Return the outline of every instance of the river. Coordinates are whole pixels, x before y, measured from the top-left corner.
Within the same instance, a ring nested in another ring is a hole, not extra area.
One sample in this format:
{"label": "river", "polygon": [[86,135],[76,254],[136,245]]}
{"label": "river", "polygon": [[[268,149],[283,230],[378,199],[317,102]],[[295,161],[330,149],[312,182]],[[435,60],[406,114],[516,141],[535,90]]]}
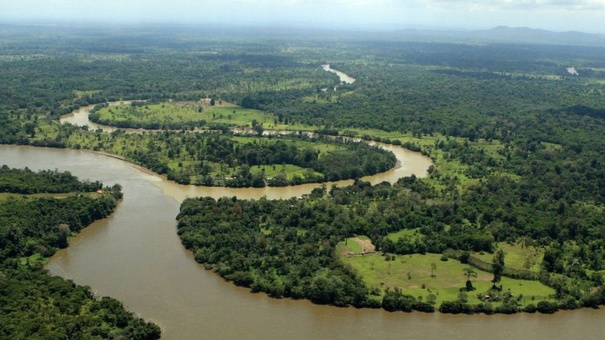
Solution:
{"label": "river", "polygon": [[[77,283],[91,286],[99,295],[109,295],[121,300],[127,308],[160,325],[165,339],[305,339],[309,338],[324,339],[502,339],[601,339],[605,314],[598,310],[581,310],[550,315],[529,314],[485,316],[481,315],[465,316],[413,313],[390,313],[385,311],[324,306],[287,299],[272,299],[263,294],[251,294],[248,289],[236,287],[196,263],[190,253],[183,248],[175,231],[175,217],[178,212],[180,200],[189,195],[256,197],[266,195],[270,198],[296,196],[309,191],[311,187],[252,189],[198,188],[173,184],[138,167],[117,159],[85,151],[11,146],[0,146],[0,163],[15,167],[68,170],[81,178],[100,179],[106,184],[121,183],[125,198],[110,218],[96,222],[70,241],[70,246],[58,252],[47,266],[51,273],[72,279]],[[404,159],[403,170],[409,160]]]}
{"label": "river", "polygon": [[334,73],[340,78],[341,83],[350,84],[351,84],[356,81],[356,79],[339,70],[332,69],[329,64],[324,64],[326,65],[322,65],[322,67],[325,71],[329,72]]}

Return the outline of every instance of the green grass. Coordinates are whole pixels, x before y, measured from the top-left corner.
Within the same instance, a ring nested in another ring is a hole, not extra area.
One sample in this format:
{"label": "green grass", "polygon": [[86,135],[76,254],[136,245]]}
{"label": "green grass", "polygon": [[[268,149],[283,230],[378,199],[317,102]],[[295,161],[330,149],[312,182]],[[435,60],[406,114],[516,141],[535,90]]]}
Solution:
{"label": "green grass", "polygon": [[40,253],[36,253],[28,257],[24,257],[20,258],[20,261],[21,265],[39,263],[43,265],[47,264],[49,260],[49,258],[43,257]]}
{"label": "green grass", "polygon": [[398,239],[402,237],[406,238],[411,241],[415,241],[417,239],[422,237],[423,236],[419,234],[419,230],[418,228],[416,229],[403,229],[397,232],[391,233],[389,233],[386,237],[396,243]]}
{"label": "green grass", "polygon": [[304,168],[295,165],[287,164],[279,165],[266,165],[254,166],[250,169],[253,174],[259,173],[264,171],[266,179],[269,179],[274,177],[281,172],[285,173],[287,178],[290,179],[294,178],[296,176],[305,178],[310,177],[318,177],[323,175],[310,169]]}
{"label": "green grass", "polygon": [[336,249],[337,253],[340,254],[344,254],[348,252],[353,253],[361,253],[362,251],[362,246],[354,239],[358,238],[364,240],[365,240],[369,239],[365,236],[360,236],[358,237],[352,237],[338,243]]}
{"label": "green grass", "polygon": [[142,106],[121,105],[104,108],[99,111],[99,115],[102,120],[110,121],[115,123],[125,121],[130,121],[138,123],[149,123],[153,122],[166,123],[201,123],[199,122],[226,124],[240,126],[250,126],[254,120],[260,123],[269,123],[273,124],[273,115],[265,112],[228,105],[224,106],[210,106],[204,102],[197,102],[177,103],[165,102],[156,104],[149,104]]}
{"label": "green grass", "polygon": [[120,122],[128,121],[141,124],[155,123],[190,124],[200,125],[217,124],[223,124],[241,127],[252,127],[254,121],[264,127],[277,130],[297,130],[310,131],[316,129],[313,127],[300,125],[288,125],[279,123],[273,114],[253,109],[248,109],[227,103],[221,105],[211,106],[205,101],[197,102],[166,102],[141,106],[121,105],[107,107],[100,110],[99,115],[101,120],[110,122],[114,125]]}
{"label": "green grass", "polygon": [[[529,270],[538,273],[544,256],[544,249],[535,248],[534,246],[524,247],[520,242],[512,245],[504,242],[501,242],[496,245],[505,252],[505,266],[513,269],[524,270]],[[491,262],[493,258],[493,254],[483,253],[473,253],[472,255],[486,262]]]}
{"label": "green grass", "polygon": [[[457,299],[461,288],[465,286],[467,278],[463,270],[469,266],[455,260],[441,261],[441,254],[430,254],[422,255],[418,254],[397,256],[394,261],[386,261],[384,256],[377,254],[370,254],[362,256],[343,257],[342,261],[356,270],[370,289],[377,288],[383,293],[387,287],[393,288],[397,287],[402,289],[404,293],[425,299],[430,294],[435,294],[438,303]],[[504,292],[510,291],[514,296],[523,296],[520,302],[523,305],[545,299],[554,294],[554,290],[536,281],[518,280],[504,277],[501,282]],[[478,274],[476,278],[471,278],[475,291],[468,293],[468,303],[480,303],[477,294],[483,294],[489,290],[492,285],[491,281],[494,276],[490,273],[472,269]],[[436,266],[431,277],[432,263]],[[532,297],[537,299],[533,302]]]}

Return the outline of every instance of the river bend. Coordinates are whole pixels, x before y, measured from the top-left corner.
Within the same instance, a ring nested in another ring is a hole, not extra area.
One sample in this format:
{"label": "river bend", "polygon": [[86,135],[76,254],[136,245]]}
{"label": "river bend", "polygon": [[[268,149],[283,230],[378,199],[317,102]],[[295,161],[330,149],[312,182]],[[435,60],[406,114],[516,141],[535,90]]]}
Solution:
{"label": "river bend", "polygon": [[[601,339],[605,315],[601,310],[580,310],[549,315],[529,314],[484,316],[484,315],[463,316],[414,313],[391,313],[381,310],[356,309],[314,305],[309,302],[270,298],[263,294],[253,294],[247,289],[234,286],[211,272],[204,270],[182,246],[176,233],[175,222],[180,200],[187,196],[205,194],[219,196],[257,197],[261,193],[246,189],[202,188],[176,185],[129,163],[113,158],[85,151],[12,146],[0,146],[0,163],[15,167],[67,170],[84,179],[102,180],[106,184],[120,183],[123,187],[124,199],[110,218],[96,222],[70,241],[70,246],[58,252],[51,260],[47,267],[51,273],[72,279],[77,283],[91,286],[99,295],[110,295],[124,302],[127,308],[161,325],[165,339],[199,339],[203,338],[224,339],[352,339],[545,339]],[[268,188],[280,190],[294,190],[278,194],[264,192],[270,198],[297,195],[312,189],[288,188]]]}

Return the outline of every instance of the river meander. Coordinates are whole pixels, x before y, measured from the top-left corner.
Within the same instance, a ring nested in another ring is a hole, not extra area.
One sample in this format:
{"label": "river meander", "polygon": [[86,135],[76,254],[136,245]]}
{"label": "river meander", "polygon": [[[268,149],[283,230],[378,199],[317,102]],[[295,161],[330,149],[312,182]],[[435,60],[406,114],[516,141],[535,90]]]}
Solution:
{"label": "river meander", "polygon": [[[257,189],[197,188],[172,184],[159,177],[121,160],[84,151],[13,146],[0,146],[0,163],[15,167],[67,170],[82,178],[98,179],[107,184],[119,183],[123,186],[124,200],[110,218],[96,222],[70,241],[70,246],[56,254],[47,266],[51,273],[72,279],[78,283],[91,286],[99,295],[109,295],[119,299],[131,310],[161,325],[165,339],[196,339],[207,338],[236,339],[301,339],[306,338],[329,339],[405,338],[416,339],[601,339],[605,314],[597,310],[581,310],[550,315],[528,314],[486,316],[482,315],[464,316],[412,313],[391,313],[380,310],[341,308],[314,305],[306,301],[272,299],[263,294],[252,294],[246,289],[236,287],[209,271],[205,271],[182,246],[175,230],[175,217],[178,212],[180,199],[191,194],[219,196],[258,197]],[[312,188],[271,188],[263,194],[271,198],[298,195]]]}
{"label": "river meander", "polygon": [[[0,146],[0,164],[22,168],[67,170],[83,179],[100,180],[109,186],[117,182],[123,186],[124,198],[113,215],[86,228],[77,236],[71,239],[69,247],[58,252],[46,266],[50,272],[89,286],[100,295],[109,295],[122,301],[128,309],[161,325],[164,339],[479,339],[602,339],[605,315],[602,311],[586,309],[549,315],[532,314],[502,315],[456,315],[389,312],[382,310],[343,308],[315,305],[307,301],[268,298],[265,294],[253,294],[247,289],[237,287],[203,268],[181,244],[176,232],[176,218],[180,202],[187,197],[204,196],[220,197],[231,196],[247,199],[265,196],[270,199],[300,196],[309,192],[320,184],[312,184],[282,188],[210,188],[178,185],[130,163],[92,152],[19,146]],[[381,145],[395,153],[399,161],[398,167],[387,172],[364,178],[374,184],[384,181],[393,183],[399,178],[413,174],[422,178],[432,163],[429,158],[396,146]],[[112,130],[88,122],[88,107],[63,118],[62,122]],[[347,84],[356,80],[325,65],[324,70],[336,73]],[[351,181],[341,181],[337,185],[346,185]]]}

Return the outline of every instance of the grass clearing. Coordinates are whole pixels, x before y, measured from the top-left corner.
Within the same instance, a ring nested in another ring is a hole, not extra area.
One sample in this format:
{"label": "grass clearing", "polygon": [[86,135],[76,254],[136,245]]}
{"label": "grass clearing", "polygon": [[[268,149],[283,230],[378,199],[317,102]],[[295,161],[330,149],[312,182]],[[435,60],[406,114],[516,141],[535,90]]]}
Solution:
{"label": "grass clearing", "polygon": [[398,239],[403,237],[407,239],[412,242],[416,241],[417,239],[422,238],[422,236],[419,231],[419,227],[415,229],[403,229],[397,232],[391,233],[386,236],[389,239],[394,242],[397,242]]}
{"label": "grass clearing", "polygon": [[321,173],[316,172],[311,169],[304,168],[294,165],[289,164],[277,165],[265,165],[253,166],[250,170],[252,174],[264,172],[267,179],[270,179],[283,172],[289,180],[294,178],[296,176],[306,178],[318,177],[323,176]]}
{"label": "grass clearing", "polygon": [[242,108],[231,104],[225,103],[221,105],[211,106],[205,101],[198,102],[189,102],[185,103],[179,102],[166,102],[154,104],[129,104],[107,107],[99,110],[99,116],[102,121],[117,125],[122,122],[130,122],[138,124],[147,124],[151,123],[168,124],[182,124],[205,125],[209,123],[226,124],[240,126],[251,126],[253,121],[260,123],[273,123],[274,119],[272,114],[257,110]]}
{"label": "grass clearing", "polygon": [[[529,270],[533,272],[539,273],[540,269],[540,262],[541,264],[544,256],[544,249],[540,249],[532,246],[524,246],[521,242],[513,244],[509,244],[504,242],[497,243],[498,248],[503,250],[505,254],[505,266],[513,269],[524,270]],[[493,258],[493,254],[483,253],[473,253],[472,255],[486,262],[491,262]]]}
{"label": "grass clearing", "polygon": [[363,253],[374,252],[375,250],[374,246],[368,236],[361,235],[359,236],[351,237],[345,240],[338,243],[336,247],[337,253],[343,256],[350,254],[359,254]]}
{"label": "grass clearing", "polygon": [[21,265],[32,264],[39,263],[43,265],[47,264],[49,260],[49,258],[43,257],[40,253],[36,253],[28,257],[21,257],[20,260]]}
{"label": "grass clearing", "polygon": [[[469,266],[455,260],[441,261],[441,254],[427,254],[399,255],[392,261],[386,261],[385,257],[379,254],[367,254],[363,256],[354,256],[342,257],[343,263],[348,264],[360,274],[363,280],[370,289],[378,288],[382,294],[388,286],[392,288],[398,287],[402,289],[404,293],[417,297],[422,297],[424,301],[430,293],[436,296],[437,305],[444,301],[456,300],[460,293],[460,288],[465,287],[466,277],[465,270]],[[550,295],[554,294],[554,290],[537,281],[520,280],[503,277],[501,283],[503,287],[503,293],[509,291],[516,297],[522,296],[519,302],[524,305],[544,299],[548,299]],[[491,281],[494,276],[490,273],[474,269],[477,274],[476,278],[471,278],[475,291],[467,293],[469,303],[479,303],[478,294],[482,295],[490,289],[492,285]]]}

